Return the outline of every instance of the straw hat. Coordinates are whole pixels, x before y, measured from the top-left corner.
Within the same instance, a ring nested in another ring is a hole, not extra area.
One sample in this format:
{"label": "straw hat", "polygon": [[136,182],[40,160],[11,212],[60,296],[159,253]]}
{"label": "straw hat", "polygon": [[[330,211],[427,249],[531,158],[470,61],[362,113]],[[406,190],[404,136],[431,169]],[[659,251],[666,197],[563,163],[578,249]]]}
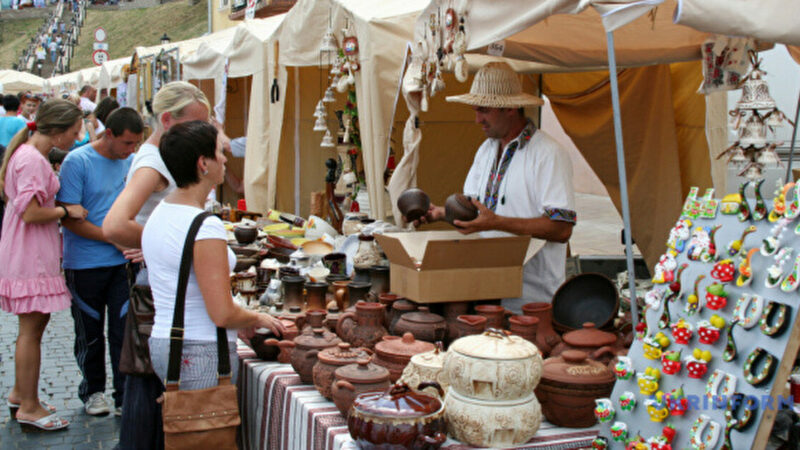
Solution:
{"label": "straw hat", "polygon": [[514,108],[543,105],[543,99],[523,92],[517,73],[506,62],[490,62],[483,66],[476,74],[469,93],[456,96],[445,97],[448,102],[464,103],[469,105],[493,108]]}

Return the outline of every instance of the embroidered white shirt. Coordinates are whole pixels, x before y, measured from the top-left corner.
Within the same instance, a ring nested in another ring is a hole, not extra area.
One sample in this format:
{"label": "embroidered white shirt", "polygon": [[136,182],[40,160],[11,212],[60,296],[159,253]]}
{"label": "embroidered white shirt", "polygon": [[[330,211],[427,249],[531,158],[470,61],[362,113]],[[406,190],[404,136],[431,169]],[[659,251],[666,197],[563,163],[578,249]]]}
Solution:
{"label": "embroidered white shirt", "polygon": [[[518,149],[512,159],[499,189],[496,214],[509,217],[528,218],[547,216],[545,208],[557,208],[575,211],[571,161],[566,151],[551,137],[541,130],[537,129],[528,143]],[[558,287],[563,283],[565,277],[566,243],[548,242],[525,266],[523,272],[523,294],[521,298],[503,300],[503,305],[516,313],[521,313],[521,305],[535,301],[550,303]],[[485,204],[486,185],[495,162],[500,141],[491,138],[485,140],[477,152],[464,184],[464,194],[477,198]],[[487,237],[498,236],[504,233],[495,231],[481,233]]]}

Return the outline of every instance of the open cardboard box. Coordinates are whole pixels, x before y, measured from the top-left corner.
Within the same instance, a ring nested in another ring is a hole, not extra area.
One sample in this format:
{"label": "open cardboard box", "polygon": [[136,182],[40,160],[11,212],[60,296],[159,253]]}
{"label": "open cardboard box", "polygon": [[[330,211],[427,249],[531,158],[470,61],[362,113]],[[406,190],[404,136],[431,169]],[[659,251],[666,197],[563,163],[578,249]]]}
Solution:
{"label": "open cardboard box", "polygon": [[452,231],[426,231],[378,234],[376,239],[390,261],[391,287],[392,292],[417,302],[427,303],[521,297],[522,293],[522,277],[523,265],[544,246],[545,241],[524,236],[484,237],[479,233],[465,235]]}

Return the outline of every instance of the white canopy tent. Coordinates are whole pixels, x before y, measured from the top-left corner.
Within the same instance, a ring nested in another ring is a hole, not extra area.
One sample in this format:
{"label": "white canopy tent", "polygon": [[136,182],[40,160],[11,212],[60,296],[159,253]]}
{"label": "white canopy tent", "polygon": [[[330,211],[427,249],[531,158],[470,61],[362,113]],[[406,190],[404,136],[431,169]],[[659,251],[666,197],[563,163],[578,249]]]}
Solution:
{"label": "white canopy tent", "polygon": [[116,87],[122,80],[122,70],[125,65],[130,63],[131,59],[130,56],[116,59],[107,61],[100,66],[101,67],[98,79],[97,90],[105,89],[110,90]]}
{"label": "white canopy tent", "polygon": [[41,93],[44,89],[45,80],[33,74],[26,72],[21,72],[13,70],[0,70],[0,92],[7,94],[16,94],[19,92],[29,90],[34,93]]}

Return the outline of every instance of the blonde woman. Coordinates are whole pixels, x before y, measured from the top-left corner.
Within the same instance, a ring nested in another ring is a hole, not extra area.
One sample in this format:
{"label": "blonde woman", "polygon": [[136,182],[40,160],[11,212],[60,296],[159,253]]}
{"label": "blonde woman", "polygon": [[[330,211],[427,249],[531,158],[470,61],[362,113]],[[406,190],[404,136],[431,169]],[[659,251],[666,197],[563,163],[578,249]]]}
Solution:
{"label": "blonde woman", "polygon": [[[165,84],[153,99],[153,112],[157,122],[155,131],[137,151],[128,174],[127,184],[110,209],[103,223],[103,231],[105,238],[127,249],[124,253],[132,262],[141,262],[141,239],[144,226],[152,212],[159,202],[175,189],[176,185],[159,152],[158,146],[162,135],[174,125],[195,120],[208,121],[211,108],[203,92],[191,84],[179,81]],[[162,381],[154,374],[129,374],[126,379],[119,444],[121,449],[146,448],[163,448],[163,436],[160,406],[155,403],[163,391]],[[136,279],[137,286],[132,292],[129,311],[134,311],[138,302],[148,301],[153,304],[152,295],[148,289],[140,286],[148,284],[146,270],[141,270]],[[131,324],[132,316],[126,323],[126,340],[130,334],[127,329]],[[142,336],[145,343],[149,336]],[[147,297],[140,300],[139,294]]]}
{"label": "blonde woman", "polygon": [[82,113],[77,106],[64,100],[54,99],[43,104],[39,109],[36,120],[18,132],[10,142],[0,169],[0,186],[8,201],[3,221],[0,251],[0,309],[18,315],[19,327],[15,356],[15,383],[6,401],[23,429],[36,428],[49,431],[65,428],[69,423],[54,414],[54,408],[38,400],[38,387],[41,353],[41,339],[51,313],[70,307],[70,297],[60,269],[61,244],[59,239],[57,221],[65,217],[84,220],[88,213],[81,205],[55,206],[55,198],[60,186],[47,158],[52,147],[65,148],[71,145],[80,130]]}

